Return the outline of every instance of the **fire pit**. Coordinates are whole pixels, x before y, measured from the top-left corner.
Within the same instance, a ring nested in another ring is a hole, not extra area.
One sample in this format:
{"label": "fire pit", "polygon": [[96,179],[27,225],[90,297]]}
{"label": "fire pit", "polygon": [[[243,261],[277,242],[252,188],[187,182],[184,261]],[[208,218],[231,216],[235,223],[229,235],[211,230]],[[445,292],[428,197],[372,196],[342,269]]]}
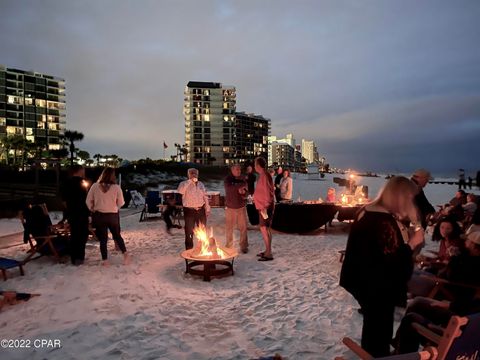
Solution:
{"label": "fire pit", "polygon": [[194,234],[197,240],[196,246],[194,248],[183,251],[180,255],[185,259],[186,265],[186,273],[203,276],[203,281],[210,281],[212,276],[234,275],[233,265],[235,257],[238,255],[237,250],[220,246],[219,246],[212,234],[208,237],[206,229],[203,225],[194,229]]}

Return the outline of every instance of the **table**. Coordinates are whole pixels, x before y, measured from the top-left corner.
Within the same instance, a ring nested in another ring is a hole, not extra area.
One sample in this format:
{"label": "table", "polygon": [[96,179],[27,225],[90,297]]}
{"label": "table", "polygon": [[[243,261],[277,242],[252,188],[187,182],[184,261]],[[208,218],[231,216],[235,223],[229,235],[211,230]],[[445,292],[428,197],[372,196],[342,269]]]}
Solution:
{"label": "table", "polygon": [[364,205],[354,206],[345,206],[339,205],[338,207],[338,211],[337,220],[341,222],[344,221],[351,221],[355,220],[355,217],[357,213],[362,207]]}
{"label": "table", "polygon": [[[315,231],[324,226],[326,227],[330,221],[332,221],[338,210],[337,206],[333,204],[315,204],[297,203],[279,203],[275,205],[275,209],[273,217],[272,228],[279,231],[289,233],[307,233]],[[258,213],[252,204],[247,204],[247,212],[251,225],[258,225],[259,221]]]}

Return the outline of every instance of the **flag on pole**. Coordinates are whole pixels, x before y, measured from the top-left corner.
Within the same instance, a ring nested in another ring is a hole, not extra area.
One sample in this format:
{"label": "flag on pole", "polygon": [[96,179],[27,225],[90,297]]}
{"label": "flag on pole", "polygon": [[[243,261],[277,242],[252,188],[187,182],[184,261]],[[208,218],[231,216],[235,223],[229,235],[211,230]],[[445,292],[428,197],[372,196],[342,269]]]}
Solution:
{"label": "flag on pole", "polygon": [[163,144],[164,149],[168,148],[168,146],[165,142],[165,140]]}

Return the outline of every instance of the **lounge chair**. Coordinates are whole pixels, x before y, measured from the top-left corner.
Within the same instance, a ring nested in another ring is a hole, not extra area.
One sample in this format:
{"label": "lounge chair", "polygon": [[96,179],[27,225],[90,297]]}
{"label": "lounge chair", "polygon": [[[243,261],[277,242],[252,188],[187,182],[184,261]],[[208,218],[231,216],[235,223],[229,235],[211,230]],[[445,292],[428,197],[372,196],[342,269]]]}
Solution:
{"label": "lounge chair", "polygon": [[22,222],[24,226],[25,234],[24,238],[30,245],[29,255],[23,260],[23,264],[27,263],[27,262],[45,255],[54,257],[59,261],[61,256],[68,254],[68,238],[65,233],[63,235],[55,233],[45,204],[44,204],[30,206],[23,211]]}
{"label": "lounge chair", "polygon": [[[438,328],[438,333],[415,322],[413,326],[417,332],[428,340],[433,345],[423,349],[423,350],[415,353],[396,355],[382,358],[385,359],[419,359],[442,360],[456,360],[460,359],[471,360],[478,359],[480,355],[480,312],[466,317],[453,316],[445,329]],[[349,337],[343,338],[343,343],[356,354],[359,358],[367,360],[374,358]],[[343,359],[337,356],[336,360]]]}
{"label": "lounge chair", "polygon": [[0,257],[0,270],[2,271],[2,275],[5,282],[7,279],[7,270],[12,268],[19,267],[20,274],[23,276],[24,275],[23,264],[23,263],[17,260],[8,258]]}
{"label": "lounge chair", "polygon": [[145,199],[145,203],[144,208],[141,213],[140,219],[139,220],[140,222],[145,221],[150,218],[151,215],[155,215],[154,219],[155,218],[161,219],[161,211],[160,206],[162,202],[160,191],[148,191]]}

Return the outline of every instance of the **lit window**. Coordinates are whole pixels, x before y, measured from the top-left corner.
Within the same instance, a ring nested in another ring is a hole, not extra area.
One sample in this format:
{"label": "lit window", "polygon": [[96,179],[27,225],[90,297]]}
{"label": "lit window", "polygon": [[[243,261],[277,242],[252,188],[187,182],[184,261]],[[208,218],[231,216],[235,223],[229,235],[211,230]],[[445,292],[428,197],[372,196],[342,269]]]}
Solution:
{"label": "lit window", "polygon": [[60,144],[49,144],[48,146],[49,150],[60,150]]}
{"label": "lit window", "polygon": [[209,115],[204,115],[204,121],[210,121]]}
{"label": "lit window", "polygon": [[37,124],[37,128],[40,129],[45,129],[45,123],[41,121],[38,121]]}
{"label": "lit window", "polygon": [[25,104],[28,105],[33,105],[33,99],[31,98],[27,98],[29,97],[25,98]]}
{"label": "lit window", "polygon": [[21,104],[21,98],[16,96],[8,96],[7,98],[7,102],[10,104]]}
{"label": "lit window", "polygon": [[48,129],[51,130],[57,130],[57,124],[53,123],[49,123],[48,125]]}
{"label": "lit window", "polygon": [[46,107],[46,101],[41,99],[36,99],[35,102],[36,106],[39,107]]}
{"label": "lit window", "polygon": [[26,134],[27,136],[32,135],[33,135],[33,129],[31,128],[26,128]]}
{"label": "lit window", "polygon": [[225,114],[223,118],[224,120],[225,121],[229,121],[229,117],[226,115]]}
{"label": "lit window", "polygon": [[229,107],[229,104],[225,102],[223,104],[223,108],[226,109],[230,108]]}
{"label": "lit window", "polygon": [[5,126],[6,124],[6,118],[0,117],[0,126]]}
{"label": "lit window", "polygon": [[8,135],[22,135],[23,133],[23,128],[11,126],[7,126],[6,130]]}
{"label": "lit window", "polygon": [[27,135],[26,138],[27,142],[28,141],[34,142],[35,138],[33,135]]}

